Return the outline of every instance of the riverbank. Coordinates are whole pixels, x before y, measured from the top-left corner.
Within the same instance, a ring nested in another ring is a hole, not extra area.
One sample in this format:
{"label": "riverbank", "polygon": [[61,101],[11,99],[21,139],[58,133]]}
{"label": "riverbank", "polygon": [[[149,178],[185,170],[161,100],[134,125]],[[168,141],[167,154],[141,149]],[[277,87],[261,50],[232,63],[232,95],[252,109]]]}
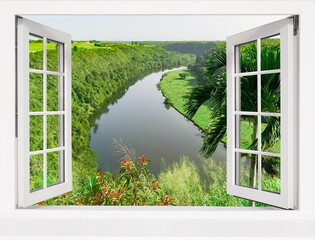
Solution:
{"label": "riverbank", "polygon": [[[162,93],[166,98],[168,103],[172,105],[176,110],[186,117],[187,115],[185,110],[184,105],[186,101],[185,96],[190,92],[192,88],[200,83],[194,75],[186,69],[181,69],[175,71],[169,72],[163,75],[161,80],[158,86]],[[206,103],[204,103],[197,112],[191,120],[194,124],[204,131],[210,123],[210,119],[209,116],[211,112]],[[180,74],[185,74],[188,76],[184,79],[181,79]]]}

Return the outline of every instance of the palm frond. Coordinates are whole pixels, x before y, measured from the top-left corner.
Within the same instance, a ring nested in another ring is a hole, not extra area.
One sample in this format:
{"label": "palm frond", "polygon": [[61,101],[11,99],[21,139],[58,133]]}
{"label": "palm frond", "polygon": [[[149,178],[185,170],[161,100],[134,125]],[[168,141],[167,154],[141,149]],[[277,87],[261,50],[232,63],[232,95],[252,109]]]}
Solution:
{"label": "palm frond", "polygon": [[210,98],[211,92],[215,90],[212,85],[208,84],[202,84],[192,88],[192,89],[190,93],[186,96],[186,102],[184,106],[185,109],[188,117],[189,118],[191,119],[195,114],[198,110],[200,106],[206,102]]}
{"label": "palm frond", "polygon": [[[271,117],[267,116],[269,117],[262,117],[262,122],[266,124],[266,128],[262,131],[261,136],[261,147],[262,151],[266,151],[272,147],[280,140],[280,118],[278,117]],[[257,137],[249,147],[249,149],[257,149],[258,143],[258,139]]]}
{"label": "palm frond", "polygon": [[207,129],[204,136],[203,137],[204,142],[202,147],[200,151],[207,157],[211,156],[216,149],[218,145],[222,140],[226,133],[227,128],[226,121],[226,115],[227,114],[223,113],[221,115],[211,116],[212,120],[211,124]]}
{"label": "palm frond", "polygon": [[221,43],[215,48],[211,50],[208,56],[208,60],[206,62],[207,75],[208,79],[219,75],[225,71],[226,65],[226,45],[225,43]]}
{"label": "palm frond", "polygon": [[222,111],[222,105],[226,105],[226,72],[223,72],[220,76],[212,77],[212,81],[206,82],[208,83],[198,85],[192,89],[190,93],[186,97],[186,102],[184,106],[189,119],[192,118],[198,110],[203,103],[207,102],[208,107],[214,112],[217,113]]}

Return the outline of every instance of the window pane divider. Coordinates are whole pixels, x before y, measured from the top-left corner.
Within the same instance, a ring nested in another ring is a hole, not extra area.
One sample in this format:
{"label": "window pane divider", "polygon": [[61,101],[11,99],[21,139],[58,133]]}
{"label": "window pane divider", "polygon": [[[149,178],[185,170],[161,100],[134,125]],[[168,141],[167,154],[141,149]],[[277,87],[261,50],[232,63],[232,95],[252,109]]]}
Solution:
{"label": "window pane divider", "polygon": [[[260,112],[260,115],[257,116],[258,120],[258,127],[257,131],[258,137],[258,151],[261,152],[262,148],[261,150],[261,74],[259,74],[257,76],[257,109],[259,114]],[[261,38],[257,39],[257,69],[259,73],[261,73]],[[258,154],[257,165],[258,163],[258,190],[260,190],[262,189],[261,182],[261,166],[262,168],[261,162],[261,158],[262,158],[261,154]]]}
{"label": "window pane divider", "polygon": [[46,74],[51,75],[64,76],[64,73],[62,72],[58,72],[43,70],[33,69],[29,69],[29,72],[33,73]]}
{"label": "window pane divider", "polygon": [[45,150],[33,151],[29,153],[30,156],[39,154],[43,154],[53,152],[61,151],[65,150],[65,147],[60,147],[56,148],[48,149]]}
{"label": "window pane divider", "polygon": [[[43,148],[44,152],[43,167],[43,187],[44,189],[47,188],[47,151],[46,153],[47,145],[47,115],[44,115],[43,118]],[[43,112],[46,112],[47,108],[47,76],[45,73],[43,76]],[[43,70],[46,71],[47,67],[47,39],[45,36],[43,39]]]}
{"label": "window pane divider", "polygon": [[48,111],[44,112],[29,112],[30,117],[31,116],[36,115],[64,115],[65,113],[65,111]]}
{"label": "window pane divider", "polygon": [[241,115],[256,116],[268,116],[281,117],[281,113],[277,113],[265,112],[256,112],[240,111],[234,111],[234,114],[237,115]]}
{"label": "window pane divider", "polygon": [[281,154],[280,153],[276,153],[266,152],[254,150],[241,149],[235,148],[235,150],[234,148],[235,152],[244,153],[253,154],[260,155],[258,154],[263,155],[275,157],[281,157]]}
{"label": "window pane divider", "polygon": [[261,70],[250,72],[234,73],[234,77],[239,77],[250,76],[254,76],[260,74],[266,74],[281,73],[281,70],[279,69],[274,69],[272,70],[265,70],[261,71]]}

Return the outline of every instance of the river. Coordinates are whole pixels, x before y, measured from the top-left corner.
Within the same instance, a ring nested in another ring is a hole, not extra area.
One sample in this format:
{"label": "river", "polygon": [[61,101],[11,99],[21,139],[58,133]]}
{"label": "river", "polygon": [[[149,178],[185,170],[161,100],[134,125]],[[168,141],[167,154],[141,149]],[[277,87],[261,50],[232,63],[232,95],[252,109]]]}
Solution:
{"label": "river", "polygon": [[[198,167],[202,167],[199,152],[203,142],[202,133],[197,127],[165,102],[165,98],[159,90],[156,85],[160,80],[163,74],[181,68],[175,68],[170,70],[161,71],[149,74],[142,79],[138,81],[126,91],[124,95],[113,101],[104,107],[104,111],[95,122],[90,131],[91,137],[90,142],[90,146],[98,155],[97,161],[99,166],[99,170],[105,171],[109,171],[117,175],[119,171],[122,153],[117,152],[117,146],[114,142],[114,139],[121,141],[135,150],[138,156],[145,155],[151,162],[148,166],[152,173],[157,176],[159,172],[176,161],[179,161],[182,155],[186,155],[195,162]],[[221,143],[211,157],[217,161],[226,161],[226,149]]]}

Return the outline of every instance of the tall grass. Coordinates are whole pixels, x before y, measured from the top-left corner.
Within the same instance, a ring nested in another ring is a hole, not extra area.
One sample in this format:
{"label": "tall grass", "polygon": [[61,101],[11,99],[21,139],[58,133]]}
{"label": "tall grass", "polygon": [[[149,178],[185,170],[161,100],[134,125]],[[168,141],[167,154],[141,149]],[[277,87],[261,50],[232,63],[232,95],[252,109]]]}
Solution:
{"label": "tall grass", "polygon": [[[248,201],[244,199],[238,198],[228,194],[226,190],[226,163],[219,163],[210,158],[202,158],[202,169],[198,170],[194,162],[186,156],[182,156],[179,162],[176,162],[159,175],[158,179],[162,192],[170,196],[173,200],[173,205],[182,206],[248,206]],[[279,192],[279,178],[269,175],[264,172],[265,180],[263,184],[264,189],[268,188],[273,191]],[[256,206],[267,206],[263,204],[256,203]]]}

